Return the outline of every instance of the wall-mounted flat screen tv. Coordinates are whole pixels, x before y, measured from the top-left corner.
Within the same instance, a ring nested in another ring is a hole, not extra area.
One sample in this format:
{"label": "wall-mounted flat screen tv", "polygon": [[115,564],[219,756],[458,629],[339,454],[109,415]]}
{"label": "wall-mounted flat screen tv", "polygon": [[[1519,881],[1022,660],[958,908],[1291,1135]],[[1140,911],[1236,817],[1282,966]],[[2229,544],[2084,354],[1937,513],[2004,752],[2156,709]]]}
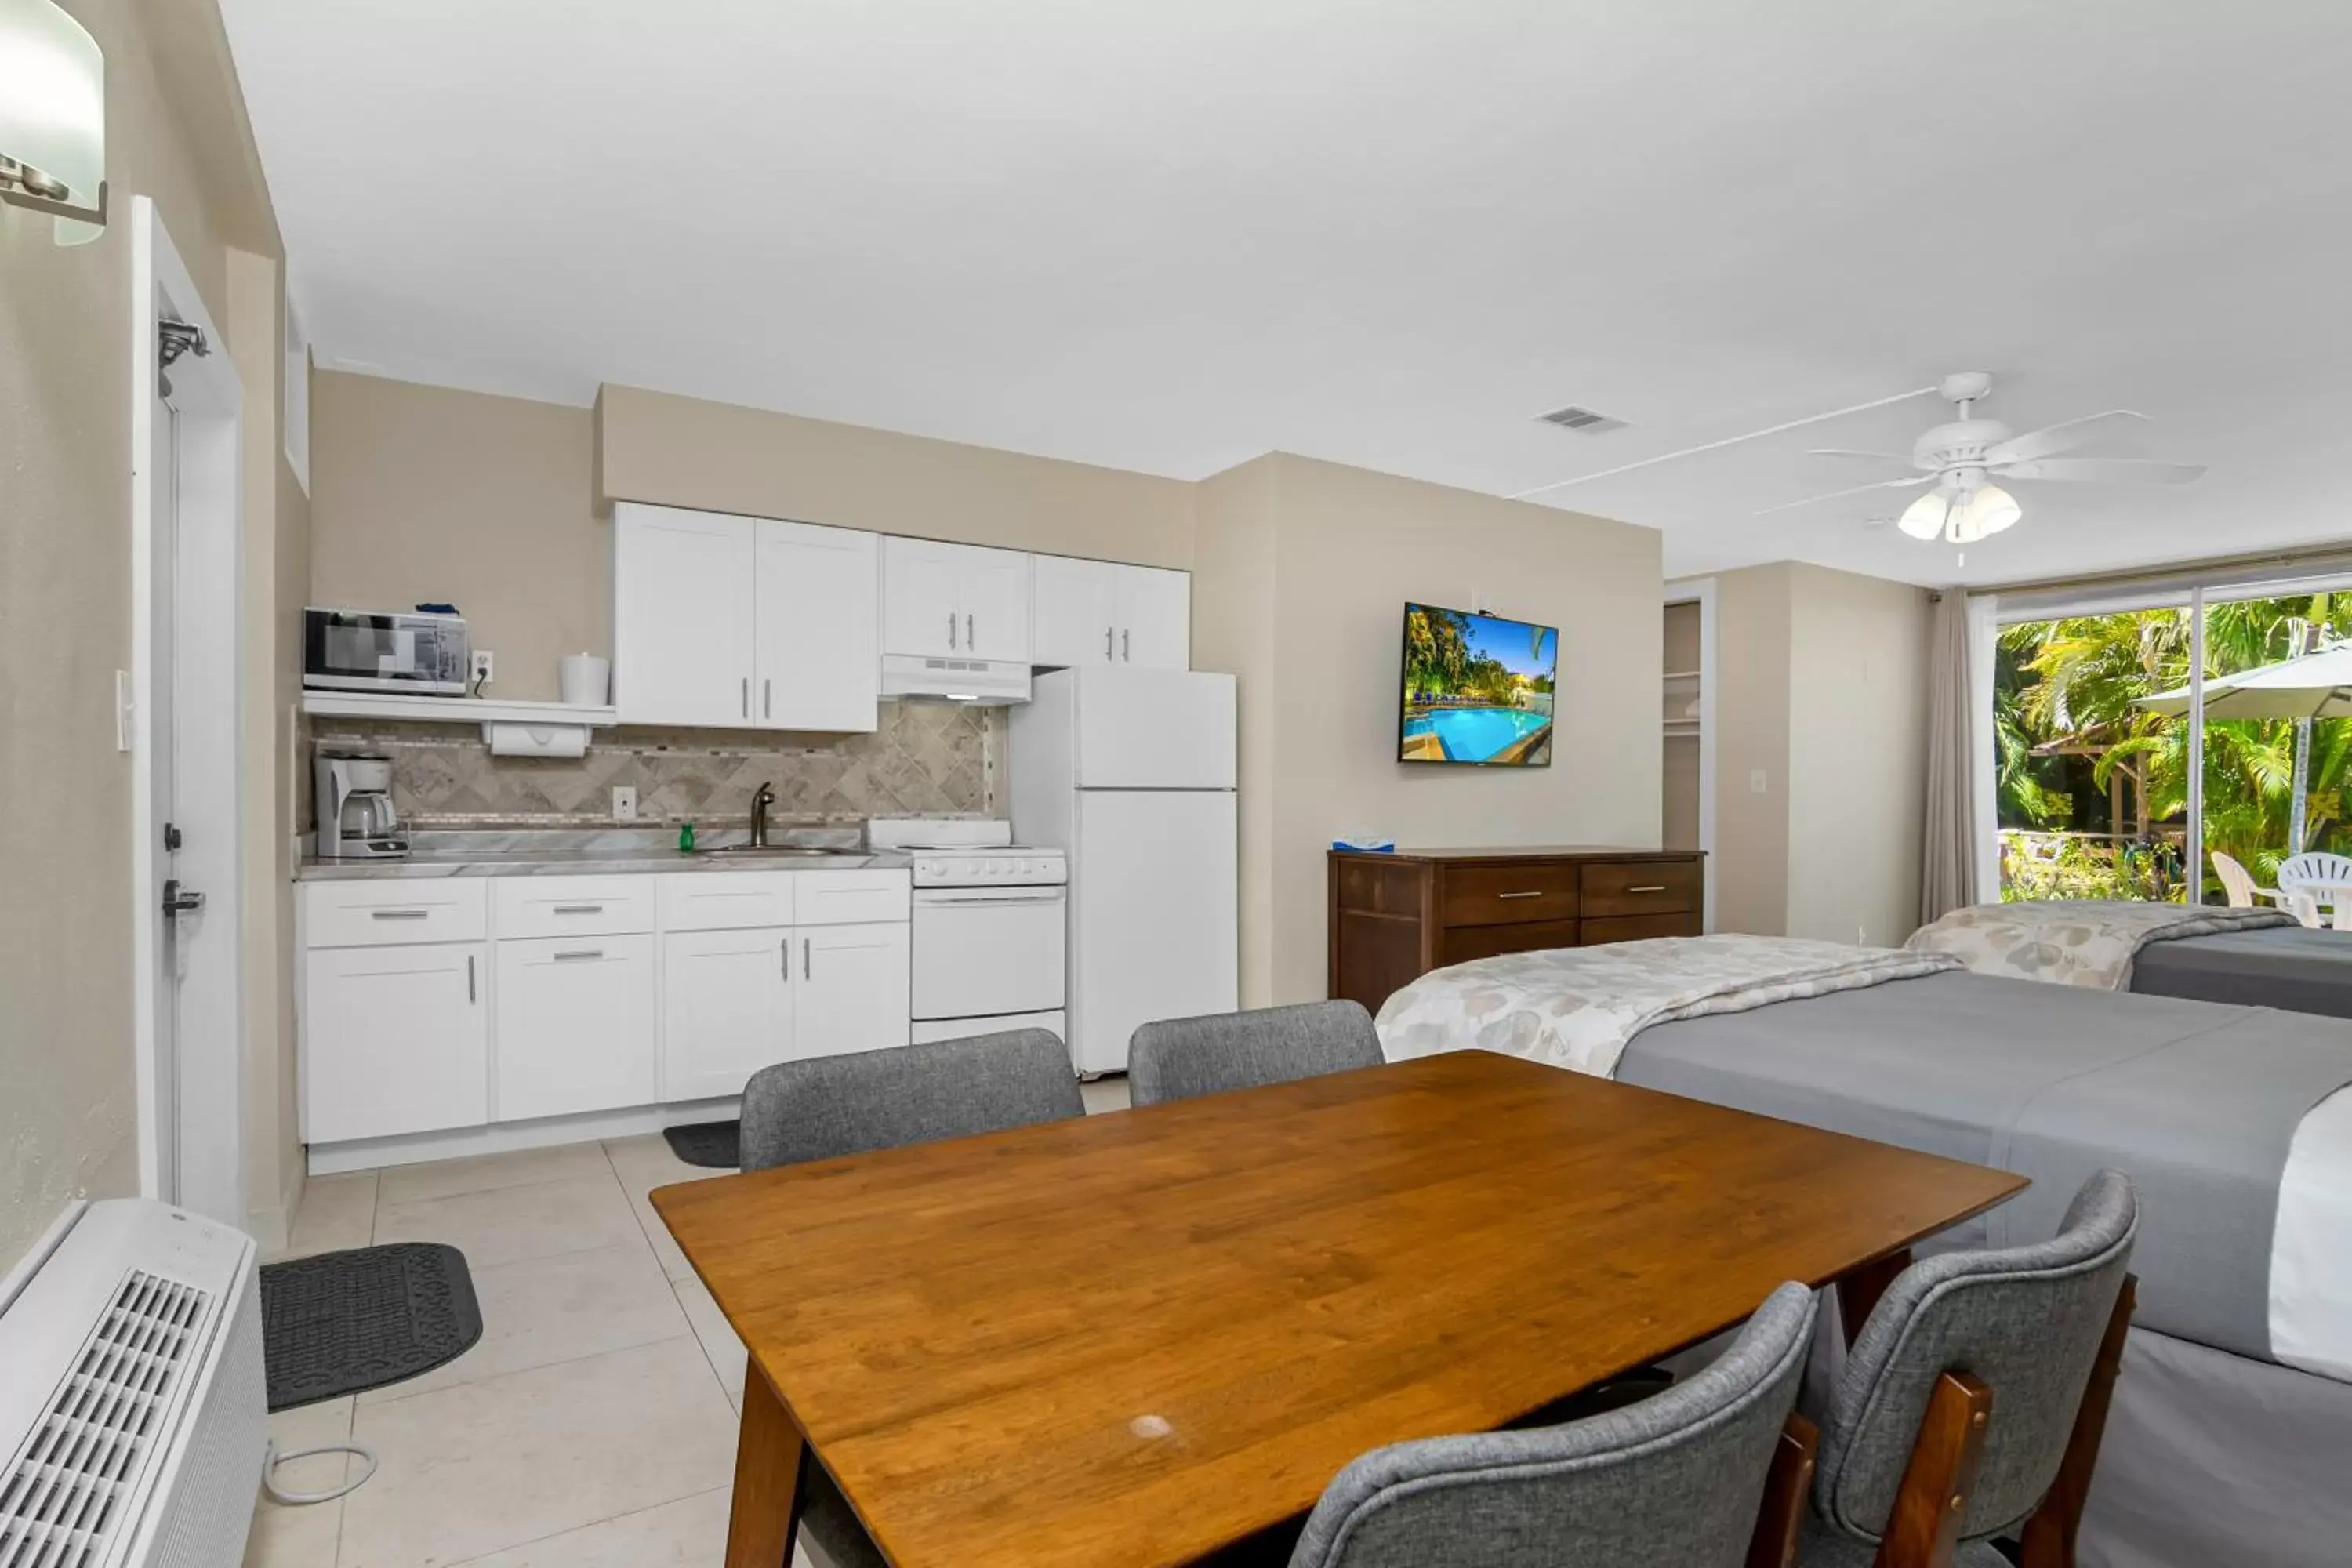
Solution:
{"label": "wall-mounted flat screen tv", "polygon": [[1400,760],[1403,763],[1496,766],[1548,766],[1551,762],[1558,639],[1556,628],[1408,602],[1403,616]]}

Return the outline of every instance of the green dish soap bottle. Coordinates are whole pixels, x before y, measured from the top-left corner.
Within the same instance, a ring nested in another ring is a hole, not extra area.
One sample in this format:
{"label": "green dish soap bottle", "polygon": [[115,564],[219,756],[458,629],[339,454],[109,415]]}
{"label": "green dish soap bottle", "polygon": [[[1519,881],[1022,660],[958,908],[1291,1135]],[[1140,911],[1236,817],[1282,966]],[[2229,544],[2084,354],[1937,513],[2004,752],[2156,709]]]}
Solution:
{"label": "green dish soap bottle", "polygon": [[695,825],[689,820],[681,825],[678,835],[677,847],[680,853],[693,853],[696,846],[696,835]]}

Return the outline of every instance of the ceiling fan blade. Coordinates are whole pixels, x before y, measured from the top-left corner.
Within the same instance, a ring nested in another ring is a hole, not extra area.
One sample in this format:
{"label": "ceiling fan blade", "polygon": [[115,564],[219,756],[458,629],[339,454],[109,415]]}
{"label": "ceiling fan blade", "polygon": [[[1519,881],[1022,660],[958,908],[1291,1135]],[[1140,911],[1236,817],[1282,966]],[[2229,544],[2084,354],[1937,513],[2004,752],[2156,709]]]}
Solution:
{"label": "ceiling fan blade", "polygon": [[1931,484],[1937,480],[1937,475],[1921,475],[1902,479],[1873,482],[1762,509],[1752,515],[1764,516],[1846,496],[1859,494],[1877,489],[1912,488]]}
{"label": "ceiling fan blade", "polygon": [[2026,461],[2065,451],[2126,427],[2130,423],[2148,423],[2150,417],[2134,411],[2121,409],[2096,414],[2018,435],[1988,449],[1985,461],[1990,465]]}
{"label": "ceiling fan blade", "polygon": [[2017,479],[2180,484],[2192,481],[2206,473],[2205,466],[2126,458],[2058,458],[2003,464],[1992,470],[2001,478]]}
{"label": "ceiling fan blade", "polygon": [[1916,465],[1913,453],[1892,453],[1835,448],[1808,449],[1806,455],[1867,459],[1898,463],[1908,467]]}

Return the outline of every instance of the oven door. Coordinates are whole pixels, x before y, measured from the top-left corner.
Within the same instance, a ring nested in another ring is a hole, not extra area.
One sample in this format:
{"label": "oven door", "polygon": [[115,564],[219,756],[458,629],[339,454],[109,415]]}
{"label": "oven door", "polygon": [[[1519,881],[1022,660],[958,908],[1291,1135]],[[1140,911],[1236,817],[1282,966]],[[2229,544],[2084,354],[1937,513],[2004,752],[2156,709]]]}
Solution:
{"label": "oven door", "polygon": [[466,693],[467,640],[463,620],[451,617],[310,609],[304,612],[304,684],[310,689],[405,692],[409,694],[462,696]]}
{"label": "oven door", "polygon": [[1051,1011],[1064,1007],[1066,995],[1066,889],[1058,887],[919,889],[912,895],[912,1012],[916,1020],[942,1020]]}

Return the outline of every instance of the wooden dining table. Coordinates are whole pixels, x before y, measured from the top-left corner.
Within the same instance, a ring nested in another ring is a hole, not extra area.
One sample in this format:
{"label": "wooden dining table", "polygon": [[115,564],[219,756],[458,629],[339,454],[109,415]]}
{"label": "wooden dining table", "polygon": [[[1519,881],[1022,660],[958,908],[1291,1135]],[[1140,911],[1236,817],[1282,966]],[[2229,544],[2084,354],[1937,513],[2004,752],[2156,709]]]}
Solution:
{"label": "wooden dining table", "polygon": [[1740,1323],[1783,1280],[1849,1283],[1861,1310],[1915,1242],[2003,1200],[2026,1185],[2018,1176],[1479,1051],[1465,1051],[1249,1090],[662,1188],[651,1200],[748,1351],[727,1568],[777,1568],[786,1561],[803,1458],[822,1463],[896,1568],[1143,1568],[1190,1562],[1306,1511],[1347,1461],[1388,1442],[1493,1428]]}

